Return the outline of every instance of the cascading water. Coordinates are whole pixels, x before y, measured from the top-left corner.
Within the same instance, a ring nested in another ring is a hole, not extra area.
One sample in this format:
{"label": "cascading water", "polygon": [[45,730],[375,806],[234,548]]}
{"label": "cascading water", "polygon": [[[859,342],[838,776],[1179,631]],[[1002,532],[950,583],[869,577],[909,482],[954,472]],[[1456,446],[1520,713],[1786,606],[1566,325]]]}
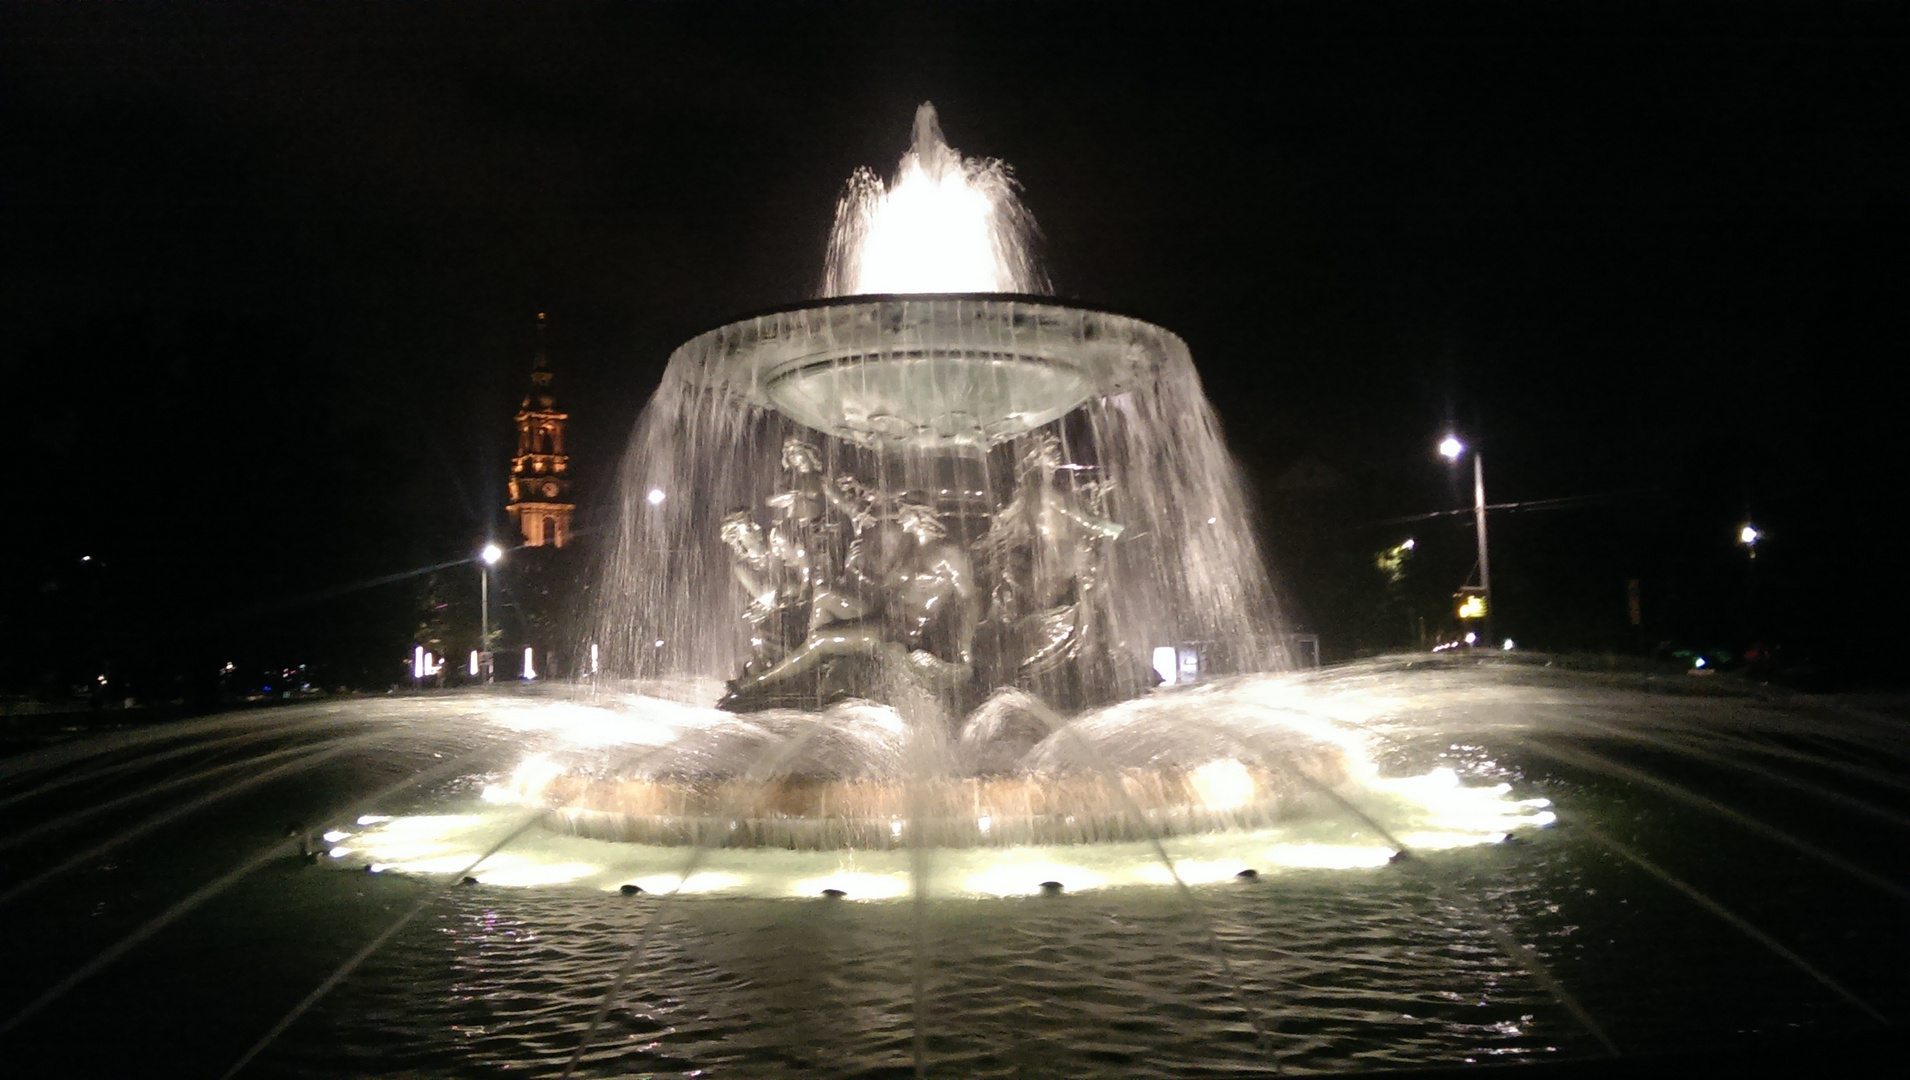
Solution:
{"label": "cascading water", "polygon": [[[598,637],[615,668],[641,678],[687,673],[728,678],[753,654],[765,668],[802,644],[808,630],[877,617],[876,607],[905,607],[879,577],[909,574],[899,512],[912,497],[968,558],[966,589],[930,654],[953,665],[981,646],[980,690],[1019,683],[1054,693],[1056,680],[1019,662],[1047,648],[1035,666],[1054,670],[1057,651],[1074,662],[1061,696],[1113,701],[1146,688],[1153,649],[1196,647],[1209,671],[1280,667],[1274,608],[1238,479],[1185,347],[1175,335],[1132,318],[1004,293],[1045,291],[1029,247],[1035,229],[1003,164],[965,159],[944,143],[932,107],[924,105],[893,185],[859,170],[839,206],[826,281],[832,301],[753,317],[703,334],[677,350],[634,435],[621,475],[617,525],[600,591]],[[738,574],[736,551],[748,547],[757,569]],[[908,611],[890,611],[889,624],[908,622]],[[734,616],[754,600],[753,622]]]}
{"label": "cascading water", "polygon": [[[892,183],[858,170],[839,203],[822,301],[744,319],[700,335],[674,352],[659,389],[639,420],[621,473],[616,528],[599,591],[597,641],[612,670],[640,679],[691,676],[729,680],[721,705],[737,713],[824,709],[844,701],[896,704],[900,693],[921,693],[965,754],[942,754],[940,776],[1004,775],[1024,766],[985,735],[1015,702],[1069,713],[1134,697],[1179,672],[1184,653],[1206,674],[1284,667],[1273,598],[1252,533],[1246,498],[1184,343],[1170,332],[1128,316],[1051,301],[1030,248],[1036,230],[1005,164],[965,158],[945,143],[932,106],[924,105]],[[848,740],[848,750],[802,762],[803,775],[828,782],[897,779],[877,740]],[[740,764],[733,731],[699,741],[693,756],[706,780]],[[679,790],[609,797],[647,820],[688,811]],[[869,802],[841,786],[806,796],[800,817]],[[1197,767],[1204,762],[1155,757],[1115,767]],[[814,835],[865,836],[868,824]],[[1163,673],[1152,665],[1157,653],[1177,658]],[[600,791],[583,803],[608,808]]]}
{"label": "cascading water", "polygon": [[[1183,346],[1163,329],[1033,295],[906,293],[907,288],[1038,291],[1020,211],[1005,167],[955,156],[926,112],[895,184],[852,180],[832,253],[830,293],[872,290],[722,327],[680,349],[632,444],[601,632],[632,682],[339,700],[96,735],[0,755],[0,903],[11,925],[0,1018],[9,1075],[679,1075],[1192,1076],[1502,1062],[1707,1046],[1765,1066],[1744,1033],[1810,1030],[1839,1039],[1903,1015],[1900,850],[1909,754],[1897,719],[1717,679],[1567,669],[1541,657],[1393,657],[1320,672],[1248,675],[1146,693],[1145,649],[1208,642],[1204,670],[1270,664],[1279,639],[1233,477]],[[1007,278],[964,276],[983,259],[896,260],[922,234],[955,236]]]}

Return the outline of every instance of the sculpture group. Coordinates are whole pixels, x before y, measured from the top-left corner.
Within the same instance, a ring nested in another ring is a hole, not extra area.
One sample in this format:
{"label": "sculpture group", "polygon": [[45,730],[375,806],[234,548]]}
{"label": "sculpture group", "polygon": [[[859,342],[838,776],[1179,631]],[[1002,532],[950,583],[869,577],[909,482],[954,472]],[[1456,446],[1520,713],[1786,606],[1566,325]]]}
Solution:
{"label": "sculpture group", "polygon": [[890,700],[900,679],[927,689],[959,709],[994,688],[1013,686],[1035,691],[1059,707],[1084,706],[1084,685],[1107,685],[1108,679],[1084,680],[1085,668],[1122,666],[1109,638],[1102,569],[1123,527],[1104,516],[1109,492],[1102,482],[1078,478],[1089,468],[1064,462],[1059,440],[1044,431],[1020,440],[1010,497],[999,509],[950,506],[924,491],[883,491],[853,475],[826,476],[820,450],[798,437],[784,441],[781,491],[764,500],[772,521],[765,527],[746,507],[730,511],[720,525],[735,579],[745,590],[750,654],[720,705],[739,713],[773,707],[817,708],[849,697]]}

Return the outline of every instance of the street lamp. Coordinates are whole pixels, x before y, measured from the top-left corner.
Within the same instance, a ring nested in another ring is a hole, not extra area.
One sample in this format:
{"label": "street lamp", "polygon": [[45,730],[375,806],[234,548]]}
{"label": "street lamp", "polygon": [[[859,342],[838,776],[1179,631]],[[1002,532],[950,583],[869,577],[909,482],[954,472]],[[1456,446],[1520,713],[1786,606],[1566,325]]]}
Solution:
{"label": "street lamp", "polygon": [[479,564],[481,607],[481,628],[480,649],[483,680],[487,684],[493,681],[493,669],[488,616],[488,582],[491,569],[503,558],[503,549],[493,542],[487,542],[479,554]]}
{"label": "street lamp", "polygon": [[[1489,630],[1492,607],[1488,552],[1486,501],[1483,479],[1482,455],[1475,450],[1472,454],[1474,479],[1474,502],[1479,584],[1478,605],[1472,605],[1470,598],[1467,605],[1477,612],[1481,627],[1480,640],[1491,641]],[[1448,434],[1438,445],[1439,453],[1450,461],[1455,462],[1467,452],[1467,446],[1454,435]]]}

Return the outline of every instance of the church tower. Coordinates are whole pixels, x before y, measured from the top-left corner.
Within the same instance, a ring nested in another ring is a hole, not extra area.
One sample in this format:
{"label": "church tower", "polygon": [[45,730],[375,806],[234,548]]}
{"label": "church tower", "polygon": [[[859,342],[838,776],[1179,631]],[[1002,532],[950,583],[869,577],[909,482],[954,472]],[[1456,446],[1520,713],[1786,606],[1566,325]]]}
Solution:
{"label": "church tower", "polygon": [[556,410],[552,374],[545,347],[545,313],[538,313],[537,346],[528,391],[515,418],[518,434],[508,487],[507,511],[529,547],[564,547],[569,541],[574,504],[570,500],[570,478],[564,444],[564,426],[569,414]]}

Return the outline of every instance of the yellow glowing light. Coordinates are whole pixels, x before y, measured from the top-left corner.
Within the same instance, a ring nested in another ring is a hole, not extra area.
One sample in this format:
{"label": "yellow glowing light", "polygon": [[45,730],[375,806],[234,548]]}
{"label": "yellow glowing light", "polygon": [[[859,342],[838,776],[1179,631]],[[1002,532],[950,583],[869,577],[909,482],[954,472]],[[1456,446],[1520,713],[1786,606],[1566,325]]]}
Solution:
{"label": "yellow glowing light", "polygon": [[849,900],[877,900],[898,898],[910,894],[910,881],[906,875],[896,874],[889,875],[855,872],[840,872],[824,876],[798,880],[789,888],[788,895],[798,897],[820,896],[827,889],[839,890]]}
{"label": "yellow glowing light", "polygon": [[1158,885],[1171,885],[1176,874],[1186,885],[1203,885],[1232,880],[1243,870],[1247,868],[1247,863],[1239,860],[1176,860],[1172,875],[1166,866],[1157,862],[1149,864],[1136,871],[1133,877],[1144,883]]}
{"label": "yellow glowing light", "polygon": [[746,879],[737,874],[717,871],[705,871],[692,874],[687,880],[675,874],[659,874],[643,876],[630,879],[629,883],[634,884],[647,893],[660,895],[678,892],[688,894],[717,892],[735,889],[745,884]]}
{"label": "yellow glowing light", "polygon": [[596,864],[579,862],[543,863],[501,855],[495,855],[471,871],[485,884],[509,887],[524,887],[567,884],[597,873],[601,870]]}
{"label": "yellow glowing light", "polygon": [[1487,607],[1483,594],[1467,594],[1457,608],[1457,617],[1464,619],[1480,619],[1486,617]]}
{"label": "yellow glowing light", "polygon": [[963,888],[970,893],[1002,897],[1038,895],[1043,892],[1042,883],[1052,881],[1060,883],[1066,892],[1078,892],[1099,888],[1108,883],[1105,877],[1080,867],[1062,864],[1032,861],[1009,861],[968,876],[963,881]]}
{"label": "yellow glowing light", "polygon": [[1374,868],[1386,865],[1395,853],[1394,849],[1377,845],[1306,843],[1275,844],[1266,850],[1265,857],[1270,863],[1283,867],[1298,869],[1331,869],[1336,870]]}
{"label": "yellow glowing light", "polygon": [[1253,778],[1244,764],[1234,759],[1217,759],[1192,770],[1189,778],[1197,797],[1210,810],[1222,811],[1236,809],[1250,804],[1256,795]]}

